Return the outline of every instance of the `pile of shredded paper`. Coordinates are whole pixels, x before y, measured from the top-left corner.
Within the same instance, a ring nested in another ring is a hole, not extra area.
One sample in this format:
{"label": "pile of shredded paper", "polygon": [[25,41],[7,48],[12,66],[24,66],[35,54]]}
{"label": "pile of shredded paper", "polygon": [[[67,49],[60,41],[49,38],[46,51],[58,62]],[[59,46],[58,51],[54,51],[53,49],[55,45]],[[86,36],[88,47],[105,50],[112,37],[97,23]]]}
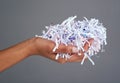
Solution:
{"label": "pile of shredded paper", "polygon": [[[53,50],[54,52],[58,47],[60,43],[61,45],[61,43],[66,45],[67,46],[69,44],[76,46],[78,50],[82,50],[84,52],[84,56],[81,62],[81,64],[83,64],[86,57],[87,58],[88,58],[93,65],[95,65],[94,61],[91,59],[91,55],[92,56],[96,54],[103,49],[103,46],[107,44],[106,39],[106,28],[102,25],[103,24],[99,22],[99,20],[93,18],[89,20],[88,20],[85,16],[83,21],[76,20],[74,19],[78,16],[72,16],[74,17],[70,17],[64,21],[60,24],[53,25],[47,26],[46,25],[47,32],[43,31],[43,35],[41,36],[36,35],[36,37],[39,37],[46,38],[46,39],[54,41],[56,44],[56,45]],[[70,58],[70,55],[68,54],[60,53],[56,55],[56,59],[58,59],[60,57],[67,59],[66,60]],[[89,45],[89,41],[87,40],[92,39],[90,38],[94,39],[88,50],[85,53],[84,50],[83,45],[84,47],[85,43],[88,43]],[[80,56],[80,54],[77,55]]]}

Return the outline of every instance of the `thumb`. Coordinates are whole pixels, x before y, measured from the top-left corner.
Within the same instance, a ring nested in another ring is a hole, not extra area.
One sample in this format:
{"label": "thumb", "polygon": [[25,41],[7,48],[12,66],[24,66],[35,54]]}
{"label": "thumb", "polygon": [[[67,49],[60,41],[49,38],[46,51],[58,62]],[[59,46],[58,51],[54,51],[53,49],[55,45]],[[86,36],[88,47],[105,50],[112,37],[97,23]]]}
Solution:
{"label": "thumb", "polygon": [[92,39],[92,38],[88,40],[88,43],[87,41],[83,47],[85,51],[87,51],[91,45],[94,39]]}

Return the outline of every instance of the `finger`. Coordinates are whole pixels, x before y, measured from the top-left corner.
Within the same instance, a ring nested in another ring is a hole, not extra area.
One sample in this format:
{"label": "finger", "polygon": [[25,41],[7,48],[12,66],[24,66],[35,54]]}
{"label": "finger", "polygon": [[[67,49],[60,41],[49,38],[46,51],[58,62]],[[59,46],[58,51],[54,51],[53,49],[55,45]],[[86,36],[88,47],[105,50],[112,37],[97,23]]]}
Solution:
{"label": "finger", "polygon": [[59,63],[62,63],[60,64],[66,63],[66,59],[59,57],[57,60],[56,57],[56,53],[54,54],[49,55],[49,57],[48,58]]}
{"label": "finger", "polygon": [[86,42],[83,48],[84,48],[84,51],[87,51],[91,45],[94,39],[92,39],[92,38],[87,41],[89,42]]}
{"label": "finger", "polygon": [[[71,58],[69,59],[69,62],[81,62],[84,56],[84,52],[83,51],[80,51],[81,54],[80,56],[76,54],[71,56]],[[90,39],[88,40],[89,43],[86,42],[84,46],[84,50],[87,51],[89,47],[92,44],[93,41],[93,39]],[[88,58],[85,58],[85,60]],[[89,44],[90,44],[90,45]]]}
{"label": "finger", "polygon": [[70,59],[67,60],[67,62],[77,62],[78,60],[81,61],[83,57],[84,56],[72,55]]}
{"label": "finger", "polygon": [[80,56],[77,54],[75,54],[71,55],[71,57],[66,61],[69,62],[77,62],[82,60],[84,56],[84,54],[82,52]]}
{"label": "finger", "polygon": [[60,44],[58,48],[59,49],[55,49],[57,50],[53,53],[70,53],[68,54],[73,53],[78,53],[80,51],[75,47],[70,45],[66,46],[64,44]]}

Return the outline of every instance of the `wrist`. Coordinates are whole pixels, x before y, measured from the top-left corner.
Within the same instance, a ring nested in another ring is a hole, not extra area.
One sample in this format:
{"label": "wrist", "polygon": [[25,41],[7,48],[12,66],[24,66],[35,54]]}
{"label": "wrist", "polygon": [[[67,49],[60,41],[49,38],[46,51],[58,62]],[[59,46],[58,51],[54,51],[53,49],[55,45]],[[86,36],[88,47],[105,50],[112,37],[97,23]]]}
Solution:
{"label": "wrist", "polygon": [[[51,52],[55,44],[53,41],[49,41],[43,38],[37,37],[33,37],[35,38],[31,38],[30,41],[29,47],[28,50],[29,55],[28,53],[29,56],[34,55],[46,55],[47,52]],[[46,48],[47,50],[48,51],[45,50]]]}
{"label": "wrist", "polygon": [[27,55],[29,56],[37,54],[36,53],[36,44],[35,46],[37,39],[38,38],[34,37],[28,40],[28,46],[26,47]]}

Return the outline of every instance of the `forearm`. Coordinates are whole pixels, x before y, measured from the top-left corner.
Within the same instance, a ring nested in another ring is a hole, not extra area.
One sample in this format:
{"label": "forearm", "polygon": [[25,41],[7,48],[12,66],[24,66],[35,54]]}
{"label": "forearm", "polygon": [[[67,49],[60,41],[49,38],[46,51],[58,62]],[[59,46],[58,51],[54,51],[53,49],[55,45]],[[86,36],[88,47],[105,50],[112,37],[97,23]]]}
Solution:
{"label": "forearm", "polygon": [[30,55],[31,55],[31,51],[35,51],[34,50],[33,46],[34,48],[33,44],[34,45],[33,41],[34,43],[35,38],[30,38],[32,39],[27,40],[13,46],[6,49],[0,51],[0,72],[3,71],[8,68],[17,63],[26,58]]}

